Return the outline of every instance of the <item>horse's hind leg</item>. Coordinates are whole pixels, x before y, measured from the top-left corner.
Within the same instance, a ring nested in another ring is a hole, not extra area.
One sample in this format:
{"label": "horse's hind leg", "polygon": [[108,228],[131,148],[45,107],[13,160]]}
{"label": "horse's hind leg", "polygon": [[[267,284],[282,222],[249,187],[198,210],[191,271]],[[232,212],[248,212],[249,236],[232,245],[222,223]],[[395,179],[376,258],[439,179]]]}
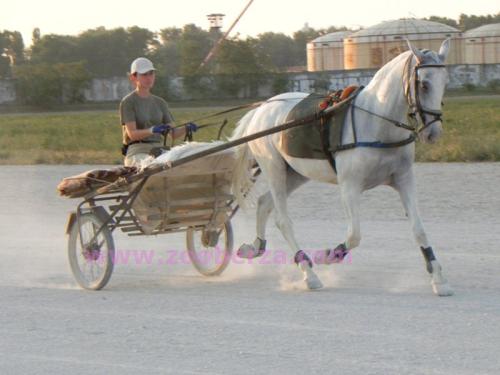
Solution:
{"label": "horse's hind leg", "polygon": [[412,168],[404,174],[394,179],[393,187],[397,190],[412,226],[412,228],[416,241],[420,247],[426,263],[427,270],[431,276],[431,283],[434,293],[440,296],[451,296],[453,292],[446,279],[443,277],[441,265],[437,261],[432,248],[429,244],[418,210],[414,175]]}
{"label": "horse's hind leg", "polygon": [[[296,240],[293,232],[292,223],[288,215],[287,208],[288,185],[287,180],[288,170],[284,160],[280,158],[280,155],[274,155],[275,157],[262,158],[262,160],[257,159],[260,166],[269,183],[270,191],[276,212],[276,224],[285,239],[295,254],[294,261],[303,273],[306,284],[309,289],[318,289],[323,287],[322,283],[312,269],[313,265],[311,261],[305,252],[301,250]],[[299,183],[300,179],[296,181]]]}
{"label": "horse's hind leg", "polygon": [[315,253],[314,260],[315,264],[330,264],[342,262],[349,252],[349,251],[358,246],[361,240],[360,217],[359,211],[361,191],[361,183],[355,181],[349,182],[345,181],[340,184],[343,205],[349,220],[347,235],[345,242],[338,245],[336,248],[319,251]]}
{"label": "horse's hind leg", "polygon": [[[252,244],[242,244],[238,250],[237,255],[242,258],[251,259],[263,255],[266,249],[266,227],[268,219],[274,207],[272,195],[270,191],[269,191],[259,197],[257,204],[256,221],[256,238]],[[287,188],[287,197],[295,190],[306,182],[307,182],[307,178],[299,174],[290,168],[287,168],[286,182]]]}
{"label": "horse's hind leg", "polygon": [[245,243],[240,246],[237,252],[237,256],[241,258],[251,259],[264,255],[266,248],[265,230],[267,221],[269,216],[272,211],[274,206],[271,194],[269,190],[268,192],[259,197],[257,204],[256,221],[256,238],[252,244]]}

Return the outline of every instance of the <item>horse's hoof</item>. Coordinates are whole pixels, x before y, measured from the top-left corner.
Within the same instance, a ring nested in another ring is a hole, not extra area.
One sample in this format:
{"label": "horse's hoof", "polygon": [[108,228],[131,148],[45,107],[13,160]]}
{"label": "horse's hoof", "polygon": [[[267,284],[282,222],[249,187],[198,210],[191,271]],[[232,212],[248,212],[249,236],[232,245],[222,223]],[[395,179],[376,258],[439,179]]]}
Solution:
{"label": "horse's hoof", "polygon": [[237,256],[241,258],[250,259],[254,257],[255,252],[255,248],[250,244],[242,244],[238,250],[237,251]]}
{"label": "horse's hoof", "polygon": [[431,283],[434,294],[444,297],[445,296],[452,296],[454,293],[453,289],[450,286],[447,282],[443,283],[439,283],[432,281]]}
{"label": "horse's hoof", "polygon": [[248,259],[252,259],[260,256],[264,254],[265,250],[257,250],[254,245],[250,244],[244,244],[240,246],[240,247],[237,251],[237,256],[241,258]]}
{"label": "horse's hoof", "polygon": [[310,271],[309,271],[304,278],[304,280],[306,283],[308,289],[311,290],[317,290],[323,288],[323,285],[321,281],[314,272]]}
{"label": "horse's hoof", "polygon": [[439,296],[450,296],[454,294],[454,293],[447,280],[443,277],[442,273],[442,269],[440,264],[435,260],[430,261],[431,279],[431,285],[434,293]]}
{"label": "horse's hoof", "polygon": [[310,290],[317,290],[323,288],[323,285],[319,278],[315,277],[310,277],[305,279],[307,287]]}

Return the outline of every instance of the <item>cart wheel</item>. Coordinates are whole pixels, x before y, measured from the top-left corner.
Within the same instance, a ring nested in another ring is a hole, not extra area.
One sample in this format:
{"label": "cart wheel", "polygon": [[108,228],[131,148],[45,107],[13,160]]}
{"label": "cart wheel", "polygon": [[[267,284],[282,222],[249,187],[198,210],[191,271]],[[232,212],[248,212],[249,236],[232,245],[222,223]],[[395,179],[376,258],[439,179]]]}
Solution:
{"label": "cart wheel", "polygon": [[[70,230],[68,244],[68,254],[70,266],[77,283],[83,288],[91,290],[98,290],[104,287],[110,279],[113,270],[114,252],[114,243],[110,232],[107,226],[103,227],[101,231],[96,238],[92,240],[103,224],[102,220],[92,213],[85,213],[80,216],[79,220],[75,220]],[[82,241],[80,241],[80,232],[82,237]]]}
{"label": "cart wheel", "polygon": [[202,229],[190,228],[186,233],[186,238],[188,253],[194,267],[204,276],[216,276],[221,274],[225,269],[230,261],[233,247],[233,233],[230,221],[227,221],[218,231],[208,232]]}

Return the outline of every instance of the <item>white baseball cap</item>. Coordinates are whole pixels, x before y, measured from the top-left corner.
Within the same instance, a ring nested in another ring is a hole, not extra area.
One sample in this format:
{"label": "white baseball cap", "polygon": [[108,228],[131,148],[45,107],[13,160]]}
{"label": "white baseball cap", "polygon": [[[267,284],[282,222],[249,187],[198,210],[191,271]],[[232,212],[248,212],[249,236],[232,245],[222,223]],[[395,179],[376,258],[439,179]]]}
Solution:
{"label": "white baseball cap", "polygon": [[156,70],[154,67],[152,62],[148,59],[143,57],[139,57],[132,62],[131,67],[131,74],[137,73],[140,74],[144,74],[150,71],[154,71]]}

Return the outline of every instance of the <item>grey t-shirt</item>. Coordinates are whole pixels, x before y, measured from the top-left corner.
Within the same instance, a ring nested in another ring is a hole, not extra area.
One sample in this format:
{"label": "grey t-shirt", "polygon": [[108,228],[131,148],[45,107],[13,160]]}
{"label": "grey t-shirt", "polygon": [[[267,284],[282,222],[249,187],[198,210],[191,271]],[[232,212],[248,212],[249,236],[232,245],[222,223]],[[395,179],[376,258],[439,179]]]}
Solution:
{"label": "grey t-shirt", "polygon": [[[173,122],[173,118],[168,108],[168,106],[165,100],[157,96],[153,95],[146,97],[141,97],[134,91],[122,99],[120,106],[120,116],[123,134],[123,143],[128,145],[131,141],[126,132],[125,124],[131,122],[135,121],[137,129],[145,129],[155,125],[166,124]],[[149,142],[153,142],[162,143],[163,140],[161,134],[154,134],[142,140]]]}

